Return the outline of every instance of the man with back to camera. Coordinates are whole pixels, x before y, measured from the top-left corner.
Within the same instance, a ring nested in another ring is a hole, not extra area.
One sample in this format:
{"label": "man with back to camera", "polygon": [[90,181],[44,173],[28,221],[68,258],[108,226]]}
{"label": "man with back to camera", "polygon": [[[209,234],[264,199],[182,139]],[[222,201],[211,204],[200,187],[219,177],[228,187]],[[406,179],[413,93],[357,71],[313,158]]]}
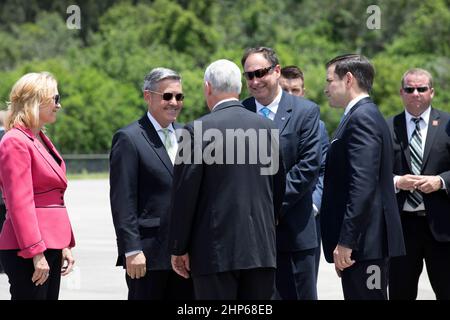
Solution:
{"label": "man with back to camera", "polygon": [[433,107],[431,103],[434,96],[433,79],[431,74],[427,70],[415,68],[407,71],[402,77],[400,91],[405,111],[389,119],[388,124],[391,131],[394,147],[394,180],[406,247],[406,256],[398,257],[391,260],[389,276],[389,297],[393,300],[414,300],[417,296],[419,278],[425,261],[430,282],[437,299],[450,300],[450,294],[450,168],[450,137],[446,127],[450,119],[450,115]]}
{"label": "man with back to camera", "polygon": [[[172,254],[172,266],[175,271],[186,278],[192,276],[197,299],[234,300],[268,300],[273,296],[275,289],[276,250],[275,237],[275,222],[283,200],[285,180],[284,172],[278,145],[277,130],[271,121],[264,119],[245,109],[238,100],[242,85],[240,71],[237,65],[230,61],[222,59],[214,62],[207,67],[204,77],[204,94],[210,113],[185,126],[186,135],[181,142],[174,171],[173,196],[169,244]],[[261,152],[269,156],[271,165],[268,169],[259,156]],[[259,160],[252,163],[251,158]]]}
{"label": "man with back to camera", "polygon": [[110,197],[113,220],[116,233],[119,254],[117,265],[126,267],[126,281],[129,289],[128,300],[180,300],[193,299],[193,290],[191,280],[184,279],[171,270],[170,255],[168,248],[168,218],[170,206],[173,169],[173,165],[178,144],[174,129],[180,126],[174,122],[182,109],[184,96],[183,94],[180,75],[172,70],[164,68],[155,68],[146,75],[143,87],[143,96],[148,110],[142,118],[116,132],[113,138],[110,159]]}
{"label": "man with back to camera", "polygon": [[390,257],[403,255],[405,251],[400,220],[392,180],[392,144],[387,125],[381,113],[368,94],[371,90],[375,72],[373,67],[365,57],[357,54],[348,54],[331,59],[327,64],[327,83],[325,91],[331,107],[345,108],[344,115],[332,139],[328,150],[325,173],[321,217],[322,238],[324,254],[327,261],[335,264],[336,271],[341,278],[345,300],[387,300],[387,276]]}
{"label": "man with back to camera", "polygon": [[319,108],[315,103],[301,97],[294,96],[282,90],[279,84],[281,69],[276,53],[273,49],[265,47],[247,49],[241,61],[248,88],[252,96],[244,100],[243,104],[247,109],[273,121],[276,126],[280,131],[280,145],[286,172],[286,194],[284,198],[280,217],[277,227],[277,293],[284,300],[317,300],[317,295],[315,268],[315,254],[318,242],[314,215],[312,211],[312,194],[319,174],[321,153],[319,126]]}

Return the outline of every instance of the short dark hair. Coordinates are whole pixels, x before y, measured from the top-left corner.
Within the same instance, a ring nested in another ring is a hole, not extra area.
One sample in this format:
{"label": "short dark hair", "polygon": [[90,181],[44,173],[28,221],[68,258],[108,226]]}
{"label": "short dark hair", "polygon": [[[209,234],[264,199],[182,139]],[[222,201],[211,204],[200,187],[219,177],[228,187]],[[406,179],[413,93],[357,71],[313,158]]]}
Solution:
{"label": "short dark hair", "polygon": [[284,67],[281,70],[281,75],[283,78],[290,79],[296,79],[300,78],[303,82],[304,80],[304,75],[302,71],[299,67],[292,65]]}
{"label": "short dark hair", "polygon": [[327,61],[326,68],[330,67],[331,65],[335,65],[335,72],[341,80],[347,72],[350,72],[356,79],[359,87],[367,92],[371,91],[375,74],[375,70],[374,68],[367,58],[362,55],[356,54],[346,54],[334,58],[328,62]]}
{"label": "short dark hair", "polygon": [[271,48],[267,47],[256,47],[254,48],[248,48],[245,52],[241,60],[242,67],[244,67],[245,63],[247,59],[251,54],[260,53],[264,56],[264,58],[270,62],[272,66],[278,65],[279,61],[275,51]]}

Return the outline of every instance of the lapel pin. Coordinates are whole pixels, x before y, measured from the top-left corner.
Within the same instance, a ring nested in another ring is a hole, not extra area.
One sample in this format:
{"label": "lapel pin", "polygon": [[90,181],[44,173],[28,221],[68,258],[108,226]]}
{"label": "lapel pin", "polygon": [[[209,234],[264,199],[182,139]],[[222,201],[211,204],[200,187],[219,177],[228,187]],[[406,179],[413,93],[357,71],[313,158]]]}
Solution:
{"label": "lapel pin", "polygon": [[437,120],[433,120],[432,122],[432,126],[438,126],[439,125],[439,121]]}

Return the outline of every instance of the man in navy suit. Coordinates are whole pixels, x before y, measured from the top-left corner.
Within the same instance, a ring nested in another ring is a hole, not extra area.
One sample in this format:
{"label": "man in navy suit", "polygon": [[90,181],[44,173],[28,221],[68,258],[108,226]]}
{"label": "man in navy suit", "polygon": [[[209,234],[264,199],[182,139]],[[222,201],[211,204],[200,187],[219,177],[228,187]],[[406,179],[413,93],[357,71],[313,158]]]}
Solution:
{"label": "man in navy suit", "polygon": [[[321,160],[319,176],[314,189],[312,197],[313,197],[313,213],[315,217],[317,235],[318,239],[318,245],[315,251],[315,269],[316,283],[318,278],[318,272],[320,261],[321,250],[320,213],[323,189],[323,180],[325,169],[326,156],[329,145],[329,137],[324,123],[321,119],[319,122],[320,128],[321,154]],[[283,90],[293,95],[297,96],[304,97],[306,91],[304,84],[304,75],[301,69],[296,66],[286,66],[281,69],[280,85]]]}
{"label": "man in navy suit", "polygon": [[294,96],[282,90],[279,84],[281,69],[277,56],[273,49],[265,47],[247,49],[241,61],[249,91],[252,96],[243,101],[243,105],[248,109],[272,120],[280,131],[280,146],[286,173],[286,192],[277,229],[277,269],[276,280],[278,293],[282,299],[294,300],[299,299],[317,300],[317,295],[315,271],[315,252],[318,242],[314,215],[311,209],[313,206],[312,195],[318,176],[320,165],[321,151],[319,127],[319,108],[315,103],[301,97]]}
{"label": "man in navy suit", "polygon": [[191,280],[184,279],[172,271],[168,246],[168,219],[171,197],[173,164],[177,148],[176,127],[175,121],[183,105],[183,95],[180,75],[172,70],[164,68],[155,68],[144,79],[143,94],[148,110],[142,118],[116,132],[113,138],[110,159],[110,197],[113,220],[117,238],[118,254],[117,265],[126,268],[126,279],[129,291],[128,296],[129,300],[155,299],[159,300],[163,299],[174,300],[194,298]]}
{"label": "man in navy suit", "polygon": [[325,172],[321,217],[322,237],[324,253],[327,262],[334,263],[337,272],[341,279],[345,299],[387,299],[387,277],[389,257],[403,255],[405,251],[401,227],[392,179],[392,143],[387,125],[377,106],[373,103],[368,94],[371,90],[374,76],[374,68],[366,58],[360,55],[350,54],[337,57],[327,63],[327,85],[325,91],[331,106],[345,108],[344,116],[333,137],[328,151]]}
{"label": "man in navy suit", "polygon": [[437,299],[450,300],[450,149],[450,134],[446,131],[450,118],[448,113],[432,108],[431,103],[434,95],[433,80],[431,74],[423,69],[410,69],[402,77],[400,93],[405,107],[405,111],[388,120],[388,124],[391,131],[394,147],[394,179],[406,246],[406,256],[392,259],[389,274],[389,293],[390,299],[402,299],[413,300],[417,298],[418,282],[425,261],[430,282]]}

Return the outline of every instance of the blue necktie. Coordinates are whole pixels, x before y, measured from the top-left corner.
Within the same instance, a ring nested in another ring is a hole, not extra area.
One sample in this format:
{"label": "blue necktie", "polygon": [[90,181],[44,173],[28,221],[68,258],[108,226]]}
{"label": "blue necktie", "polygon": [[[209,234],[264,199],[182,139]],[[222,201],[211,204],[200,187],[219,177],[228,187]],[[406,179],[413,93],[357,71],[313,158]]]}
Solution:
{"label": "blue necktie", "polygon": [[271,111],[266,107],[263,107],[259,112],[266,118],[270,119],[269,116]]}

